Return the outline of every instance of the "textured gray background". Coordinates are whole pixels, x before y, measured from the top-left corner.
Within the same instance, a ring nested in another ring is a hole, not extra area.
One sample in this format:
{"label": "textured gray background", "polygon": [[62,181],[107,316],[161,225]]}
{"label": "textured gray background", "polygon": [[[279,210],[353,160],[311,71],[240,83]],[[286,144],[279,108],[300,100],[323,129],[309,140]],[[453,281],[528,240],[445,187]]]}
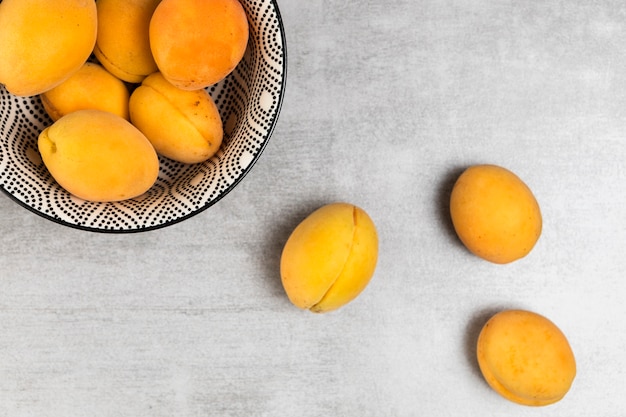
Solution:
{"label": "textured gray background", "polygon": [[[0,416],[137,416],[232,416],[305,417],[332,416],[623,416],[626,405],[626,296],[626,242],[626,7],[622,0],[481,0],[306,0],[280,0],[288,44],[288,84],[281,117],[267,149],[244,181],[213,208],[180,224],[143,234],[109,235],[73,230],[33,215],[2,194],[0,202]],[[335,313],[317,315],[294,308],[283,293],[278,270],[280,251],[292,228],[318,205],[339,200],[355,203],[368,211],[380,230],[380,259],[373,281],[357,300]],[[578,375],[569,394],[560,403],[540,409],[518,406],[499,397],[481,379],[474,356],[474,344],[481,325],[495,310],[514,307],[531,309],[552,319],[567,335],[578,360]],[[512,169],[532,188],[543,210],[545,231],[529,257],[507,266],[490,264],[468,254],[455,238],[445,209],[452,181],[462,168],[475,163],[496,163]]]}

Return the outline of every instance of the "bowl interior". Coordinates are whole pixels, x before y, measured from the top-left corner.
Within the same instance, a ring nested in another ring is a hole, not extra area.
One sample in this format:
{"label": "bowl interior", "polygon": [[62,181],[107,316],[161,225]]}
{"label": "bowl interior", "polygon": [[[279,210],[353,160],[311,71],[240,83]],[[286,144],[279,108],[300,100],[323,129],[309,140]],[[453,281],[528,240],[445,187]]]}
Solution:
{"label": "bowl interior", "polygon": [[100,203],[84,201],[70,195],[55,182],[42,162],[37,146],[37,139],[40,132],[52,123],[45,111],[38,96],[24,98],[11,95],[0,84],[0,188],[17,202],[33,212],[58,223],[85,230],[107,232],[135,232],[158,228],[179,222],[210,207],[223,197],[245,176],[262,152],[273,131],[281,107],[286,78],[286,46],[282,22],[276,2],[272,0],[240,0],[248,16],[250,33],[247,51],[242,61],[226,79],[207,89],[216,102],[224,125],[224,140],[220,151],[207,162],[196,164],[183,164],[161,157],[159,177],[155,185],[142,196],[121,202]]}

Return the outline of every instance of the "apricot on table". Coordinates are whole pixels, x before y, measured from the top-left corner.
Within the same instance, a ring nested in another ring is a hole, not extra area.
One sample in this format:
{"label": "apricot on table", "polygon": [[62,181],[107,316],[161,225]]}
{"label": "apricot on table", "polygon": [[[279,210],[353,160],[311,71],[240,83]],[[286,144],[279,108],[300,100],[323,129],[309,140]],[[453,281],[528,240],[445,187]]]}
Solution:
{"label": "apricot on table", "polygon": [[541,235],[542,227],[542,217],[538,203],[529,187],[514,173],[502,167],[494,165],[476,165],[468,168],[459,176],[453,188],[450,198],[450,212],[455,231],[465,246],[474,254],[491,262],[501,264],[509,263],[524,257],[532,250]]}
{"label": "apricot on table", "polygon": [[522,310],[505,310],[496,314],[489,319],[482,329],[477,342],[477,358],[480,369],[487,383],[498,393],[505,398],[519,404],[531,406],[545,406],[561,400],[570,389],[576,374],[576,364],[573,352],[566,337],[556,325],[545,317],[533,312]]}
{"label": "apricot on table", "polygon": [[124,83],[101,66],[95,63],[87,62],[74,74],[68,79],[57,86],[45,92],[40,95],[44,108],[54,122],[61,117],[74,111],[88,109],[97,109],[113,113],[128,120],[129,116],[129,100],[130,94],[128,89]]}
{"label": "apricot on table", "polygon": [[97,12],[94,0],[58,0],[53,2],[48,0],[5,0],[0,3],[0,81],[10,93],[20,96],[34,96],[50,89],[67,79],[87,61],[95,45],[97,30]]}
{"label": "apricot on table", "polygon": [[249,32],[247,16],[239,0],[163,0],[157,7],[150,22],[149,33],[151,49],[159,70],[168,81],[179,88],[190,90],[205,88],[220,81],[233,71],[242,58],[247,47]]}
{"label": "apricot on table", "polygon": [[293,230],[282,251],[280,266],[282,284],[290,301],[297,307],[319,313],[335,310],[354,300],[366,287],[374,274],[378,256],[378,237],[375,225],[369,216],[363,209],[347,203],[332,203],[317,209],[306,218]]}
{"label": "apricot on table", "polygon": [[161,0],[98,0],[96,4],[98,13],[98,26],[97,37],[94,54],[101,64],[110,72],[121,80],[131,83],[139,83],[148,75],[158,70],[150,49],[149,32],[149,25],[154,11]]}
{"label": "apricot on table", "polygon": [[204,161],[213,156],[219,149],[223,139],[223,127],[219,112],[213,100],[207,91],[202,89],[193,91],[179,89],[168,82],[158,71],[147,77],[131,94],[129,106],[131,122],[148,138],[155,148],[158,154],[179,162],[188,163],[196,163]]}
{"label": "apricot on table", "polygon": [[145,136],[128,121],[114,114],[99,110],[79,110],[62,117],[39,135],[38,146],[43,162],[59,185],[75,196],[84,200],[103,202],[124,200],[139,196],[151,188],[157,178],[159,170],[159,162],[156,152]]}

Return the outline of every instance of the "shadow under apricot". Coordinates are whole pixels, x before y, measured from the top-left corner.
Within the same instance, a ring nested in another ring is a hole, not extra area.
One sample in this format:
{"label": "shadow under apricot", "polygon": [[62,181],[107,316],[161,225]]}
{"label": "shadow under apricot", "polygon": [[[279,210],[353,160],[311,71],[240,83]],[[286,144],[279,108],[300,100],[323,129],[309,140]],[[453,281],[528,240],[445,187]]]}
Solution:
{"label": "shadow under apricot", "polygon": [[449,240],[460,247],[465,247],[457,236],[450,214],[450,198],[452,190],[457,179],[464,171],[467,167],[458,166],[450,169],[442,178],[437,187],[436,202],[437,217],[442,230],[448,236]]}
{"label": "shadow under apricot", "polygon": [[308,201],[298,203],[295,207],[288,209],[284,209],[279,219],[275,219],[271,222],[274,226],[270,229],[266,239],[263,240],[264,244],[262,251],[266,256],[263,263],[264,271],[263,275],[267,280],[270,285],[272,293],[287,300],[287,298],[282,285],[280,273],[280,262],[283,248],[289,237],[295,228],[310,214],[315,210],[328,203],[327,201]]}
{"label": "shadow under apricot", "polygon": [[477,344],[478,338],[482,329],[485,324],[493,315],[502,310],[501,308],[495,307],[490,307],[477,311],[470,319],[467,325],[465,334],[464,343],[465,357],[472,370],[473,374],[482,381],[486,383],[483,378],[477,360]]}

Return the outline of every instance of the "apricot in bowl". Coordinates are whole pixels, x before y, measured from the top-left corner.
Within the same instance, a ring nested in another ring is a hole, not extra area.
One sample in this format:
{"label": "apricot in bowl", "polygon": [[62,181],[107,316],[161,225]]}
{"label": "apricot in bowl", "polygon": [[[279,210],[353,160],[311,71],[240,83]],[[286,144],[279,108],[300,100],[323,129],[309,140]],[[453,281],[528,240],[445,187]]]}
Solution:
{"label": "apricot in bowl", "polygon": [[159,70],[167,80],[178,88],[189,90],[204,88],[220,81],[232,71],[243,57],[249,37],[249,30],[246,13],[239,0],[162,0],[155,9],[149,24],[149,41],[153,57]]}
{"label": "apricot in bowl", "polygon": [[98,27],[96,43],[94,53],[99,62],[111,73],[121,80],[131,83],[140,83],[144,78],[158,70],[150,49],[149,36],[149,24],[155,9],[162,0],[98,0],[96,3],[98,15]]}
{"label": "apricot in bowl", "polygon": [[117,115],[125,119],[129,120],[129,91],[124,83],[101,66],[93,62],[86,62],[79,70],[62,83],[40,95],[41,103],[53,122],[74,111],[90,109],[103,110]]}
{"label": "apricot in bowl", "polygon": [[223,127],[219,112],[213,100],[206,90],[182,90],[168,82],[160,72],[155,72],[144,79],[141,85],[134,90],[130,98],[129,105],[130,118],[132,123],[145,134],[159,154],[175,161],[192,164],[206,161],[218,151],[223,139]]}
{"label": "apricot in bowl", "polygon": [[27,97],[36,95],[56,86],[71,76],[87,61],[95,45],[97,30],[97,12],[95,2],[91,0],[59,0],[54,2],[47,0],[5,0],[0,2],[0,82],[8,92],[17,96]]}
{"label": "apricot in bowl", "polygon": [[44,163],[55,180],[66,190],[76,197],[92,202],[122,201],[139,196],[152,187],[158,175],[159,163],[156,151],[147,138],[134,126],[124,118],[107,111],[87,109],[72,112],[62,117],[49,127],[43,130],[38,138],[38,147]]}
{"label": "apricot in bowl", "polygon": [[[194,163],[179,162],[164,156],[159,157],[159,172],[154,185],[138,196],[122,201],[94,202],[77,197],[61,187],[46,167],[37,146],[37,139],[41,132],[54,123],[45,110],[39,95],[26,96],[14,94],[0,81],[0,189],[20,205],[42,217],[63,225],[89,231],[116,233],[129,233],[156,229],[180,222],[209,208],[222,199],[245,178],[263,152],[276,126],[283,101],[286,84],[286,43],[281,15],[275,0],[239,0],[248,21],[249,35],[243,55],[236,67],[221,81],[203,88],[213,99],[223,126],[223,139],[215,154],[205,161]],[[93,26],[90,33],[90,52],[95,46],[97,29]],[[19,4],[35,0],[11,0]],[[4,0],[0,4],[1,9],[11,2]],[[95,11],[95,1],[87,2]],[[135,72],[134,68],[127,68],[127,72]],[[18,47],[24,47],[24,41]]]}

